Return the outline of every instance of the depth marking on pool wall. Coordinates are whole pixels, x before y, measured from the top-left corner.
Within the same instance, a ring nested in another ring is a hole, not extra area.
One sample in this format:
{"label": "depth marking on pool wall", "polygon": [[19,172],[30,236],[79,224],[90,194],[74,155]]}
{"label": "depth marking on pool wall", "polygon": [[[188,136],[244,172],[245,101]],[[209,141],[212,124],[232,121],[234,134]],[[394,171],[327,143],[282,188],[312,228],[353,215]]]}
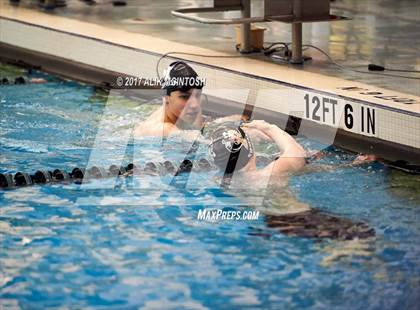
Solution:
{"label": "depth marking on pool wall", "polygon": [[337,121],[336,108],[338,101],[334,99],[324,96],[314,95],[308,93],[304,95],[305,103],[305,113],[306,119],[312,120],[316,122],[333,126],[337,128]]}
{"label": "depth marking on pool wall", "polygon": [[376,108],[366,105],[314,93],[306,92],[303,97],[305,104],[305,109],[304,118],[317,123],[343,129],[352,132],[367,136],[377,137],[377,117]]}

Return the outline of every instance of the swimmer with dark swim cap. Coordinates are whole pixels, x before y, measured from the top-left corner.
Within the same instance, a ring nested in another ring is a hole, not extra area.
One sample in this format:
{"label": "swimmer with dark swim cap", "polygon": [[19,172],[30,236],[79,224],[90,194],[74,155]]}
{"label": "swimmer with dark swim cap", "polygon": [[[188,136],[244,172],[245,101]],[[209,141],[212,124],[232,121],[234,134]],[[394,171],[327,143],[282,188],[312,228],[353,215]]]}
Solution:
{"label": "swimmer with dark swim cap", "polygon": [[201,129],[204,123],[204,119],[202,115],[201,100],[201,91],[204,85],[203,81],[191,66],[182,61],[178,61],[170,64],[162,81],[162,88],[165,92],[163,99],[163,103],[161,107],[150,115],[145,121],[138,124],[135,130],[135,136],[167,136],[172,133],[186,129]]}
{"label": "swimmer with dark swim cap", "polygon": [[203,80],[199,78],[198,74],[196,73],[194,69],[184,62],[180,61],[175,62],[171,63],[166,71],[165,77],[163,77],[162,82],[162,89],[165,89],[167,96],[170,96],[172,92],[176,91],[187,92],[191,89],[197,89],[201,90],[204,85]]}
{"label": "swimmer with dark swim cap", "polygon": [[[244,123],[238,127],[228,127],[222,126],[213,133],[211,142],[209,146],[209,150],[216,166],[223,171],[225,175],[231,175],[236,171],[244,175],[248,178],[255,178],[259,179],[263,177],[283,175],[286,173],[299,170],[305,165],[305,151],[290,135],[275,125],[266,122],[261,120],[255,120],[248,123]],[[256,164],[256,158],[253,145],[249,135],[250,130],[256,130],[260,131],[266,136],[272,140],[283,153],[275,160],[269,163],[261,169],[257,169]]]}
{"label": "swimmer with dark swim cap", "polygon": [[241,127],[234,128],[222,127],[215,131],[213,135],[214,139],[210,144],[210,153],[216,166],[223,170],[228,174],[232,174],[236,169],[239,170],[247,165],[254,155],[253,145],[249,137]]}

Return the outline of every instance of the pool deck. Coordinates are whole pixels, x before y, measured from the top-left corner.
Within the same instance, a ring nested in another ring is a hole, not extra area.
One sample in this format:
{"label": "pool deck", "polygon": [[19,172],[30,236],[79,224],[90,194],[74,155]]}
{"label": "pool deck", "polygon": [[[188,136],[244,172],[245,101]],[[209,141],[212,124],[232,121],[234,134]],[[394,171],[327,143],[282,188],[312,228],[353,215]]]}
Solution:
{"label": "pool deck", "polygon": [[[397,3],[393,0],[371,0],[367,1],[351,0],[337,0],[331,4],[333,14],[349,17],[351,19],[338,22],[305,23],[303,29],[303,43],[317,46],[330,54],[332,58],[344,66],[366,70],[367,63],[374,63],[393,68],[420,70],[420,56],[418,47],[420,10],[416,1],[410,0],[402,0]],[[208,25],[176,18],[170,14],[171,10],[191,6],[198,6],[202,7],[211,5],[211,0],[180,0],[166,1],[126,0],[127,6],[115,7],[109,1],[97,0],[98,4],[90,6],[78,0],[67,0],[67,6],[43,13],[50,15],[60,16],[139,34],[146,35],[192,46],[205,48],[213,51],[235,55],[235,30],[233,25]],[[380,75],[362,74],[340,70],[317,51],[309,49],[304,53],[314,58],[303,66],[294,66],[292,68],[363,83],[408,94],[420,95],[419,81],[393,77],[389,78]],[[274,22],[255,24],[265,28],[265,42],[290,42],[291,38],[290,24]],[[262,15],[263,0],[252,0],[253,15]],[[35,11],[41,12],[35,5],[36,0],[21,0],[20,8],[31,8]],[[222,14],[211,15],[225,18],[238,17],[238,12],[229,12]],[[267,63],[274,63],[269,56],[248,56]],[[0,0],[6,6],[9,0]]]}
{"label": "pool deck", "polygon": [[[356,151],[372,150],[381,153],[382,148],[377,145],[382,143],[396,154],[389,159],[398,159],[420,164],[420,113],[419,80],[407,80],[385,84],[384,88],[376,86],[384,78],[360,77],[360,81],[351,80],[334,72],[329,68],[320,70],[322,62],[314,61],[312,65],[297,68],[289,65],[282,65],[253,56],[245,56],[233,58],[209,58],[198,56],[173,54],[161,61],[160,72],[175,58],[192,62],[194,67],[207,81],[206,94],[240,103],[238,113],[245,104],[252,105],[263,110],[295,116],[304,120],[301,132],[310,137],[310,129],[305,130],[305,121],[337,129],[341,133],[366,142],[364,148],[348,147]],[[50,14],[34,9],[10,6],[4,0],[0,5],[0,43],[4,49],[11,47],[40,54],[107,71],[131,76],[152,78],[156,77],[156,64],[160,57],[166,53],[175,52],[225,56],[237,56],[236,51],[227,48],[227,41],[216,48],[217,44],[200,44],[200,40],[210,38],[211,32],[206,30],[200,35],[203,25],[196,26],[194,23],[175,20],[169,25],[163,27],[172,33],[188,33],[187,40],[179,40],[163,31],[150,31],[165,21],[149,19],[146,27],[142,28],[140,20],[136,33],[115,25],[115,21],[111,19],[98,22],[92,17],[78,20],[81,16],[63,9]],[[398,92],[393,85],[398,84],[406,86],[407,92]],[[189,32],[184,26],[187,22],[191,28],[198,27],[201,31]],[[216,30],[211,40],[220,37]],[[188,42],[196,38],[198,39],[196,44]],[[183,1],[177,1],[176,5],[182,6]],[[148,7],[145,12],[149,12],[154,8]],[[369,83],[373,79],[378,83]]]}

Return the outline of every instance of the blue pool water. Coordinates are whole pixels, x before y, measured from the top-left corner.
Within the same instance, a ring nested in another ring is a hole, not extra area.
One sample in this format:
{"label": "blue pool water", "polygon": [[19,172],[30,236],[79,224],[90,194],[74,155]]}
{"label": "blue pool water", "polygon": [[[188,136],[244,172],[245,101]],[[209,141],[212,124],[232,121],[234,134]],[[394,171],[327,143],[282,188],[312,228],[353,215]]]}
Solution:
{"label": "blue pool water", "polygon": [[[199,209],[214,206],[231,210],[247,210],[239,193],[226,193],[217,187],[211,173],[192,173],[185,187],[188,176],[182,176],[175,182],[154,176],[113,180],[98,180],[85,185],[71,184],[57,184],[0,191],[0,308],[45,309],[64,307],[76,309],[87,308],[134,309],[141,307],[152,309],[232,309],[238,308],[285,309],[415,309],[420,299],[420,178],[390,169],[379,163],[350,167],[343,166],[354,160],[354,155],[333,149],[320,163],[336,167],[330,171],[315,168],[290,179],[287,195],[265,200],[264,207],[281,211],[293,204],[304,204],[357,222],[362,221],[376,230],[376,237],[365,240],[340,241],[327,239],[319,240],[285,235],[268,226],[264,214],[254,221],[232,221],[208,222],[196,220]],[[127,163],[134,158],[140,161],[183,158],[188,143],[178,138],[164,142],[153,139],[132,140],[129,136],[132,124],[142,119],[156,107],[143,100],[132,101],[115,95],[107,96],[91,87],[40,73],[35,74],[48,79],[48,83],[13,86],[0,86],[0,173],[44,169],[84,167],[92,162],[91,150],[100,136],[101,153],[94,157],[106,166],[115,162]],[[307,148],[313,142],[300,140]],[[198,154],[205,156],[205,150],[199,149]]]}

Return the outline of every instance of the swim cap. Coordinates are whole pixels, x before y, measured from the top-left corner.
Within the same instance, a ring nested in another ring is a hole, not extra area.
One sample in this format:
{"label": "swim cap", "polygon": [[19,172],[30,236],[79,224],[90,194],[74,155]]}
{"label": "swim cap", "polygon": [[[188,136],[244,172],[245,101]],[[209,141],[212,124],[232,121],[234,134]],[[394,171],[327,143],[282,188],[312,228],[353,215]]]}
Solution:
{"label": "swim cap", "polygon": [[179,90],[182,91],[187,91],[193,88],[196,89],[202,89],[204,85],[203,81],[198,75],[193,68],[184,62],[180,61],[177,61],[170,64],[165,72],[165,76],[162,80],[162,89],[166,89],[166,94],[170,95],[171,92]]}
{"label": "swim cap", "polygon": [[[243,130],[241,127],[227,127],[225,126],[216,130],[213,135],[214,138],[209,146],[210,155],[212,156],[215,164],[220,169],[225,169],[225,174],[232,174],[235,169],[238,170],[242,169],[249,161],[252,157],[254,153],[253,147],[250,139]],[[243,143],[246,142],[247,146]]]}

